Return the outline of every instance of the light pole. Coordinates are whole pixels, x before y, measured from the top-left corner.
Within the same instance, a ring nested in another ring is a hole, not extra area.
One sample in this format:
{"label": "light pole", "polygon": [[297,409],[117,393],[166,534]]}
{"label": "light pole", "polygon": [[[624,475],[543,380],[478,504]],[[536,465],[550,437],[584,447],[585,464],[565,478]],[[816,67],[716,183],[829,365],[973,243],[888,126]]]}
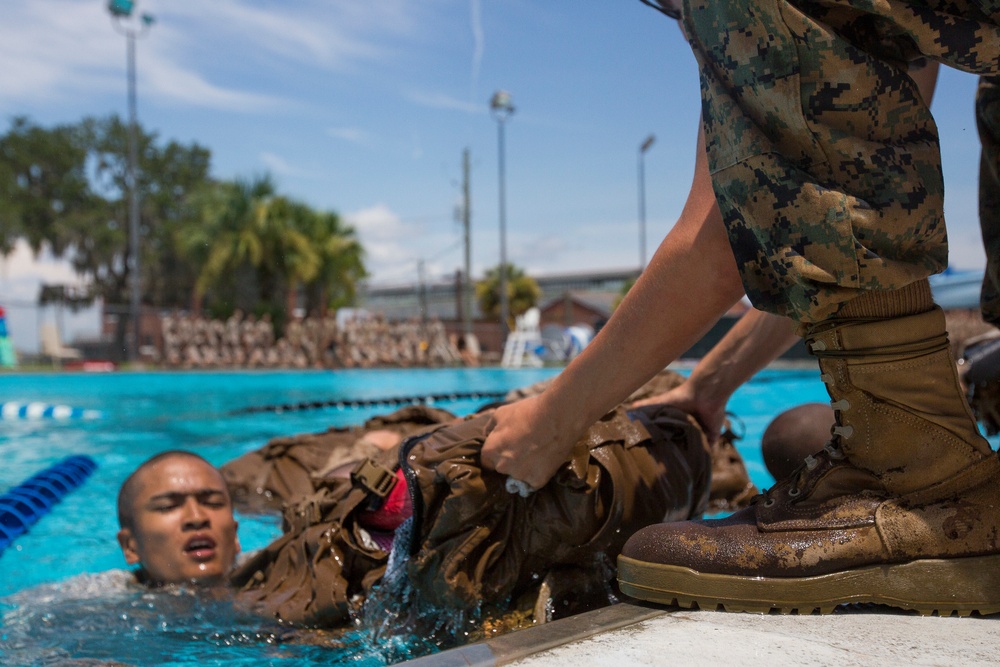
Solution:
{"label": "light pole", "polygon": [[490,103],[491,111],[498,124],[498,153],[500,252],[499,282],[501,318],[501,335],[505,342],[509,330],[508,324],[509,314],[509,299],[507,291],[506,217],[505,174],[505,123],[515,111],[510,95],[507,91],[499,90],[493,94]]}
{"label": "light pole", "polygon": [[462,215],[464,250],[464,274],[462,284],[462,298],[463,332],[467,341],[472,335],[472,295],[471,272],[471,204],[470,181],[470,151],[466,147],[463,152],[463,182],[462,186],[463,196]]}
{"label": "light pole", "polygon": [[641,273],[646,265],[646,218],[645,185],[644,155],[651,148],[655,141],[655,134],[650,134],[639,147],[638,164],[639,213],[639,232],[640,264],[639,269]]}
{"label": "light pole", "polygon": [[126,180],[129,192],[129,253],[131,260],[129,268],[130,296],[130,315],[132,326],[132,336],[128,349],[128,361],[135,362],[138,358],[140,335],[141,279],[140,274],[139,214],[140,208],[137,178],[137,142],[136,62],[135,47],[136,39],[145,34],[154,22],[152,14],[144,13],[136,19],[132,19],[134,4],[133,0],[109,0],[107,7],[112,17],[112,23],[116,30],[127,38],[127,70],[129,118],[127,171]]}

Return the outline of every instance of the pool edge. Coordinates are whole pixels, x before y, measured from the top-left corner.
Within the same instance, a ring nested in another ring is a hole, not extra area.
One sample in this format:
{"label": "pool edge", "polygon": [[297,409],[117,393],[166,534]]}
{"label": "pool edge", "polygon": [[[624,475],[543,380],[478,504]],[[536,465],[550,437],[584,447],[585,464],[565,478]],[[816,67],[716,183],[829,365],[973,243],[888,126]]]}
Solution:
{"label": "pool edge", "polygon": [[506,634],[495,638],[411,660],[399,664],[411,667],[492,667],[507,664],[556,647],[647,620],[667,613],[666,609],[645,606],[631,602],[621,602],[610,606]]}

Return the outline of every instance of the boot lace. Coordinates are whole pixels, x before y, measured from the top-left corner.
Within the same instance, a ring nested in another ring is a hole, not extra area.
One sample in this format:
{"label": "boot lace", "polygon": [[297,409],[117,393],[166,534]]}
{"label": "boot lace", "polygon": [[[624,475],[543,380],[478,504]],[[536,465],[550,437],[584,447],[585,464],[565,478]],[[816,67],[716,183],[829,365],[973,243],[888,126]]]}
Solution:
{"label": "boot lace", "polygon": [[[792,482],[787,488],[787,493],[790,498],[795,498],[800,496],[806,487],[810,474],[820,466],[824,459],[833,462],[845,460],[845,454],[840,445],[841,440],[850,438],[853,434],[853,426],[841,424],[841,413],[851,408],[848,399],[842,399],[830,403],[835,413],[835,422],[831,429],[831,438],[817,454],[807,456],[802,463],[791,475]],[[763,506],[769,507],[777,501],[773,496],[779,485],[763,491],[754,501],[762,502]]]}

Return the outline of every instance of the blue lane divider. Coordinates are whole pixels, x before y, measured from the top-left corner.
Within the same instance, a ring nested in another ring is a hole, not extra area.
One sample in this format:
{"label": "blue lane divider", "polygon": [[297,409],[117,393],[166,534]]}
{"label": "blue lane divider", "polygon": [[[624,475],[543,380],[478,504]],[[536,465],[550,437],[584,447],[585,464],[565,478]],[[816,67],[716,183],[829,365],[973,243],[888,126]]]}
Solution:
{"label": "blue lane divider", "polygon": [[99,419],[103,414],[97,410],[77,408],[71,406],[50,404],[39,402],[5,402],[0,404],[0,421],[4,420],[67,419]]}
{"label": "blue lane divider", "polygon": [[19,485],[0,495],[0,552],[31,527],[68,493],[82,484],[96,468],[97,464],[89,456],[77,455],[68,457],[31,477]]}

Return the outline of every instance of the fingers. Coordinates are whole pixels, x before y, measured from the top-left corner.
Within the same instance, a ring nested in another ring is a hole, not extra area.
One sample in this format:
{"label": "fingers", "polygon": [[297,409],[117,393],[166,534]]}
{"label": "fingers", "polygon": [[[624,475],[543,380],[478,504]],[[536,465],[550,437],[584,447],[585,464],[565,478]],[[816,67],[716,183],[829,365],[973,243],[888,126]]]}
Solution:
{"label": "fingers", "polygon": [[491,429],[484,442],[480,456],[483,467],[511,477],[513,489],[520,494],[522,490],[540,488],[554,475],[558,468],[568,457],[572,442],[566,447],[557,429],[551,428],[551,420],[545,419],[543,413],[540,419],[532,398],[523,400],[497,409],[490,424]]}

